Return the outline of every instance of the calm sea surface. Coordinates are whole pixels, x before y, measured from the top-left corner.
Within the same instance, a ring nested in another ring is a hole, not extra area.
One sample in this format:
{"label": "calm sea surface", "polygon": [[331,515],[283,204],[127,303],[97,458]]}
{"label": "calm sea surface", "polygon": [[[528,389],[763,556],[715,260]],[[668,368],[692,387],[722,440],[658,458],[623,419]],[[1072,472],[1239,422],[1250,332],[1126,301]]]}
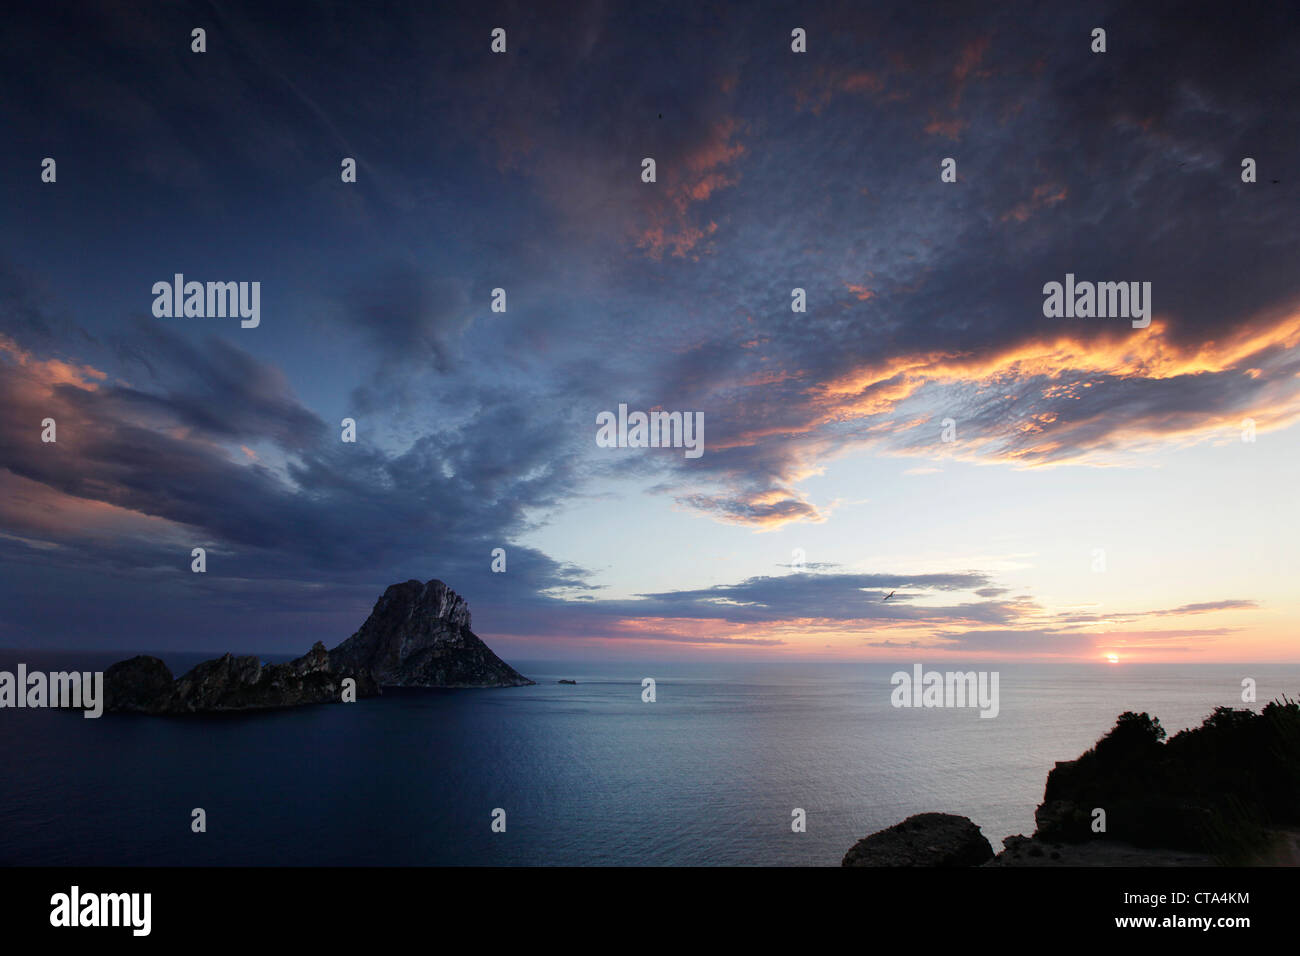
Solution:
{"label": "calm sea surface", "polygon": [[[972,817],[997,850],[1004,835],[1031,832],[1048,769],[1090,747],[1123,710],[1149,711],[1172,732],[1198,723],[1217,705],[1239,705],[1242,677],[1257,679],[1260,701],[1300,692],[1300,668],[1293,665],[961,665],[934,660],[927,670],[999,670],[1001,709],[996,719],[981,719],[977,710],[892,708],[890,674],[911,664],[607,664],[510,661],[539,685],[512,689],[387,692],[381,699],[246,715],[176,718],[106,715],[98,720],[51,710],[0,710],[0,863],[32,865],[424,865],[428,864],[835,865],[856,839],[920,811],[949,811]],[[2,669],[101,669],[122,655],[6,651],[0,655]],[[191,810],[206,809],[207,833],[191,833]],[[641,679],[656,678],[657,702],[642,703]],[[807,811],[807,833],[791,832],[792,809]],[[202,658],[166,655],[177,674]],[[506,833],[491,832],[495,808],[506,810]]]}

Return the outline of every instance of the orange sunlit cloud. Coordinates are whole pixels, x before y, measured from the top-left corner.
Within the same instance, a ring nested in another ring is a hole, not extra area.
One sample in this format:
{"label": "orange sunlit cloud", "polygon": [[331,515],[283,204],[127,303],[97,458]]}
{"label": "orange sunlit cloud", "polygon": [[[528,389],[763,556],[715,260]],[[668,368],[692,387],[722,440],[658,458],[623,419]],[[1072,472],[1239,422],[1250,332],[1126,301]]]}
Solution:
{"label": "orange sunlit cloud", "polygon": [[711,127],[705,139],[687,152],[680,162],[665,166],[656,173],[664,179],[667,204],[654,207],[650,212],[651,224],[640,231],[635,244],[651,258],[658,260],[668,251],[673,257],[684,258],[698,247],[702,241],[717,231],[716,221],[704,226],[691,222],[690,206],[708,200],[716,191],[736,185],[737,176],[724,169],[746,154],[744,145],[735,140],[741,128],[740,122],[733,117],[724,117]]}

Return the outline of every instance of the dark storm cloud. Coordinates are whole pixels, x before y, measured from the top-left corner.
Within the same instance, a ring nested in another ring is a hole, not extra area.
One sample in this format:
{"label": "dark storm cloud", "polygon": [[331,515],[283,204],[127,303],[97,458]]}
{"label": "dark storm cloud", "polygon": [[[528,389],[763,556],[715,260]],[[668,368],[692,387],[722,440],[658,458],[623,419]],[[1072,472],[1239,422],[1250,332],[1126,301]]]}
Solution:
{"label": "dark storm cloud", "polygon": [[[832,69],[823,60],[756,56],[770,19],[740,20],[734,28],[748,54],[715,73],[682,78],[702,91],[696,142],[709,143],[708,129],[726,128],[700,199],[675,205],[670,187],[661,204],[680,242],[653,269],[684,281],[663,291],[684,316],[703,306],[717,332],[688,320],[674,324],[685,347],[639,373],[654,391],[707,410],[715,447],[701,462],[680,466],[682,484],[714,479],[719,493],[684,492],[678,499],[726,519],[762,525],[820,517],[793,485],[809,461],[872,439],[904,449],[934,448],[934,427],[890,441],[908,420],[954,413],[971,436],[992,441],[982,454],[1028,464],[1072,460],[1173,434],[1195,434],[1215,419],[1261,409],[1280,424],[1295,406],[1294,368],[1274,355],[1295,337],[1263,313],[1296,301],[1287,205],[1295,186],[1240,183],[1240,155],[1283,157],[1296,138],[1296,75],[1270,16],[1242,21],[1217,11],[1168,23],[1100,6],[1090,11],[1014,8],[983,18],[847,12],[810,33],[843,59]],[[1144,333],[1103,320],[1046,320],[1041,286],[1069,271],[1083,278],[1152,281],[1158,326]],[[547,152],[602,147],[561,123],[525,127],[539,190],[548,189]],[[852,376],[866,364],[884,370],[865,390],[814,402],[817,385]],[[1255,344],[1200,367],[1199,347],[1237,335]],[[1109,26],[1111,53],[1091,55],[1086,39],[1097,22]],[[938,159],[956,156],[962,182],[948,188],[938,182]],[[789,289],[807,287],[812,305],[806,317],[789,313]],[[595,229],[603,220],[581,204],[567,209],[567,221]],[[1038,393],[1094,377],[1087,394]],[[987,385],[1004,377],[1019,401],[1001,400]],[[1181,368],[1152,369],[1157,350],[1181,359]],[[584,116],[599,130],[606,117],[599,97]],[[1117,369],[1126,342],[1133,343],[1132,361]],[[626,174],[597,164],[595,178]],[[1215,60],[1238,66],[1226,80]]]}
{"label": "dark storm cloud", "polygon": [[[365,444],[342,444],[335,429],[298,403],[279,373],[217,337],[195,346],[159,327],[128,344],[158,372],[135,385],[113,380],[92,367],[41,359],[9,338],[2,338],[0,444],[4,449],[4,525],[12,534],[0,544],[0,557],[17,566],[38,558],[52,579],[92,592],[103,585],[91,568],[113,567],[116,577],[136,571],[154,603],[193,601],[206,591],[237,595],[249,611],[284,600],[300,601],[324,580],[348,585],[342,592],[356,617],[358,595],[375,594],[394,579],[440,575],[472,593],[488,579],[492,548],[506,546],[527,525],[526,510],[554,504],[571,478],[546,435],[528,430],[524,410],[508,403],[484,404],[475,420],[420,437],[401,452],[387,453]],[[510,546],[510,593],[524,599],[544,588],[581,585],[583,573],[530,548]],[[28,615],[9,610],[13,633],[47,633],[32,622],[50,622],[64,605],[34,603]],[[209,577],[183,582],[193,545],[210,549]],[[58,443],[42,443],[40,423],[49,416],[58,423]],[[340,594],[316,595],[326,609],[338,606]],[[276,587],[248,588],[247,581],[278,582]]]}
{"label": "dark storm cloud", "polygon": [[465,281],[452,278],[431,279],[412,265],[393,265],[360,287],[350,290],[344,302],[346,319],[367,333],[373,352],[380,356],[380,374],[391,373],[394,366],[410,365],[433,368],[444,373],[451,369],[459,335],[469,323],[472,313]]}
{"label": "dark storm cloud", "polygon": [[107,386],[93,395],[93,404],[98,413],[110,418],[139,421],[161,428],[172,425],[195,430],[215,440],[270,441],[292,451],[322,444],[326,429],[319,417],[301,406],[293,396],[283,374],[216,335],[196,343],[143,318],[134,323],[134,335],[117,341],[127,369],[147,371],[149,391],[126,386]]}
{"label": "dark storm cloud", "polygon": [[[782,636],[753,636],[752,629],[798,621],[816,621],[819,627],[850,631],[896,626],[926,628],[1013,623],[1029,606],[990,601],[949,603],[934,600],[945,592],[964,592],[989,580],[978,572],[916,575],[903,574],[797,573],[780,576],[762,576],[704,589],[648,593],[626,600],[603,599],[589,603],[552,601],[494,615],[495,634],[623,641],[660,641],[707,645],[748,644],[774,646],[788,643]],[[920,598],[936,602],[926,605],[906,603]],[[881,600],[893,590],[897,594],[888,602]]]}
{"label": "dark storm cloud", "polygon": [[[437,575],[502,605],[501,622],[589,634],[626,614],[760,620],[807,617],[1008,622],[1022,611],[991,582],[828,575],[757,578],[719,590],[656,593],[540,623],[535,614],[568,610],[547,589],[586,586],[583,570],[513,545],[509,575],[490,576],[487,555],[603,475],[632,476],[708,516],[763,528],[827,517],[799,483],[838,454],[868,446],[910,454],[937,452],[938,421],[955,417],[969,457],[1031,465],[1083,460],[1253,416],[1267,429],[1296,415],[1296,178],[1285,172],[1300,136],[1294,10],[1185,4],[1171,17],[1125,5],[823,5],[797,11],[778,5],[504,5],[493,10],[226,3],[138,8],[54,4],[7,19],[0,68],[6,88],[25,91],[0,105],[12,148],[1,161],[12,183],[34,181],[35,158],[58,155],[57,190],[15,190],[6,221],[26,264],[0,272],[0,330],[16,345],[3,368],[2,464],[12,477],[1,552],[23,586],[40,589],[30,561],[67,572],[59,587],[100,588],[89,568],[141,569],[185,566],[185,538],[207,541],[258,588],[215,577],[156,595],[178,622],[191,588],[234,588],[252,608],[301,607],[313,584],[339,583],[319,611],[346,616],[391,579]],[[245,251],[301,307],[303,326],[246,340],[193,339],[156,325],[124,327],[122,307],[59,303],[105,272],[134,284],[160,248],[203,264]],[[706,455],[692,463],[670,454],[596,465],[579,457],[595,412],[622,402],[706,412]],[[1144,331],[1110,320],[1044,319],[1041,286],[1069,272],[1083,279],[1152,281],[1157,322]],[[320,398],[342,389],[389,440],[343,447]],[[900,587],[941,594],[960,583],[985,601],[924,609],[904,592],[884,606],[862,590]],[[58,448],[40,448],[33,424],[51,413],[61,422]],[[338,331],[344,356],[297,358]],[[508,27],[510,56],[486,54],[489,28]],[[342,155],[359,159],[356,189],[337,183]],[[1260,183],[1241,184],[1238,165],[1246,154],[1260,161]],[[489,315],[487,292],[507,286],[511,311]],[[208,27],[209,54],[187,52],[193,26]],[[788,52],[795,22],[809,30],[809,54]],[[1111,52],[1090,54],[1089,32],[1105,25]],[[939,160],[957,159],[959,183],[939,183]],[[639,182],[642,157],[657,158],[659,182]],[[790,312],[794,286],[808,290],[809,312]],[[296,396],[289,380],[318,387],[317,402]],[[336,309],[319,326],[306,301]]]}
{"label": "dark storm cloud", "polygon": [[[734,638],[728,629],[736,627],[745,635],[797,621],[818,629],[855,634],[902,628],[922,636],[910,639],[870,637],[863,644],[878,648],[922,647],[941,650],[1074,654],[1117,641],[1132,648],[1149,641],[1162,645],[1177,638],[1202,639],[1235,633],[1231,627],[1085,633],[1076,628],[1103,620],[1114,624],[1144,617],[1173,617],[1253,606],[1251,602],[1228,600],[1104,617],[1054,615],[1050,625],[1043,625],[1041,608],[1027,597],[1009,601],[987,599],[1007,589],[985,586],[991,577],[979,572],[916,575],[831,573],[760,576],[729,585],[642,594],[632,600],[601,600],[587,604],[555,601],[495,615],[495,634],[619,641],[666,641],[719,646],[746,641],[769,644],[786,643],[780,636]],[[944,603],[944,593],[973,592],[986,600]],[[892,591],[896,594],[887,602],[881,599]]]}
{"label": "dark storm cloud", "polygon": [[[925,621],[951,619],[990,622],[1007,620],[1013,616],[1013,607],[996,602],[987,602],[934,606],[909,606],[906,602],[917,596],[906,591],[912,588],[924,595],[934,592],[970,590],[989,581],[986,575],[978,573],[907,575],[831,573],[794,573],[786,575],[753,577],[734,585],[721,585],[703,589],[646,594],[624,606],[649,616],[717,618],[730,621],[768,621],[807,618],[861,621]],[[898,591],[888,603],[882,599],[892,591]]]}

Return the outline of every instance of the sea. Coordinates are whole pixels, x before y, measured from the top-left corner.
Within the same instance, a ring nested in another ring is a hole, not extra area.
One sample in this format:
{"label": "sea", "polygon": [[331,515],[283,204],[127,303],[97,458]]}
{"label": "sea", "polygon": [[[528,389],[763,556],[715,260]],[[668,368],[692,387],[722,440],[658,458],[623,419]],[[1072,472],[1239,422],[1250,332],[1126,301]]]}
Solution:
{"label": "sea", "polygon": [[[998,671],[999,713],[986,719],[974,708],[904,708],[891,705],[891,676],[911,663],[608,663],[511,660],[536,685],[522,688],[387,691],[381,698],[276,711],[212,716],[162,717],[25,709],[0,709],[0,865],[504,866],[835,866],[859,838],[921,812],[942,811],[969,816],[998,850],[1004,837],[1034,831],[1034,812],[1053,762],[1077,758],[1128,710],[1150,712],[1170,733],[1199,724],[1217,705],[1258,708],[1275,696],[1300,697],[1300,665],[995,663],[922,661],[927,670]],[[130,655],[0,650],[0,669],[95,670]],[[160,654],[177,674],[210,655]],[[1242,703],[1242,680],[1256,681],[1258,703]],[[196,808],[204,810],[205,832],[193,831]],[[654,679],[654,702],[644,700],[644,678]]]}

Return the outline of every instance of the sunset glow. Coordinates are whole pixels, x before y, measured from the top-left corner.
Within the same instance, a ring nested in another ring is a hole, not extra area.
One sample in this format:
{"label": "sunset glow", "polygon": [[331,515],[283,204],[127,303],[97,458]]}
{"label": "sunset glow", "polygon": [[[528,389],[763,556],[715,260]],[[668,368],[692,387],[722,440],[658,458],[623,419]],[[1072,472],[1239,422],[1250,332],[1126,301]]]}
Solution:
{"label": "sunset glow", "polygon": [[[1082,50],[1049,62],[1062,34],[1054,21],[1022,43],[999,16],[899,29],[860,9],[837,13],[807,52],[770,58],[771,25],[747,11],[724,44],[689,16],[665,33],[652,12],[599,12],[578,48],[560,20],[530,25],[525,56],[460,53],[445,62],[405,49],[376,64],[362,45],[342,44],[329,72],[292,41],[244,23],[248,63],[282,61],[294,81],[273,97],[238,72],[138,86],[134,66],[90,89],[69,79],[93,55],[61,52],[26,66],[53,84],[42,98],[90,124],[65,150],[58,182],[14,182],[0,284],[0,542],[7,645],[296,649],[348,634],[392,581],[444,579],[475,608],[475,628],[506,656],[860,661],[938,657],[1134,663],[1300,660],[1294,477],[1300,464],[1300,287],[1290,235],[1299,179],[1264,167],[1294,153],[1287,129],[1198,54],[1172,71],[1093,89],[1112,70],[1144,68]],[[601,432],[619,408],[686,416],[700,442],[688,450]],[[227,282],[260,290],[256,323],[187,303],[189,279],[210,297]],[[633,70],[617,37],[674,37],[673,71]],[[50,149],[48,119],[24,99],[10,118],[25,155]],[[104,109],[99,90],[133,90],[124,109]],[[149,144],[124,174],[118,143]],[[1259,159],[1259,182],[1242,178],[1239,153]],[[1142,318],[1091,308],[1095,301],[1139,308]],[[208,549],[204,577],[190,573],[192,548]],[[185,61],[234,66],[227,49]]]}

